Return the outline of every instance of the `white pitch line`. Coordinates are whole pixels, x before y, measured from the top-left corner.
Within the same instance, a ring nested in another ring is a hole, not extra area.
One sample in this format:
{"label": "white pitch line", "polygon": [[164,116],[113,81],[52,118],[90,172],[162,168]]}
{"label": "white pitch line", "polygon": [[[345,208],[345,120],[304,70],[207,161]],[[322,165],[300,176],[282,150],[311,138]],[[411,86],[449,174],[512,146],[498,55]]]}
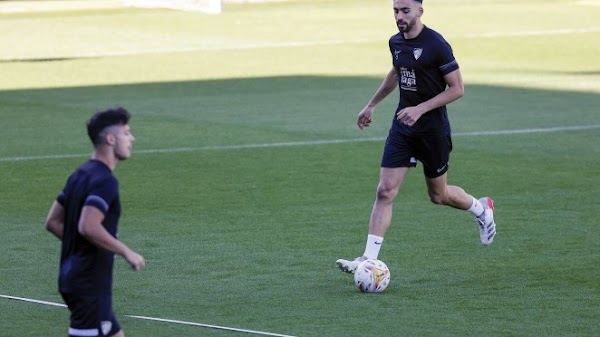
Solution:
{"label": "white pitch line", "polygon": [[[322,46],[346,44],[376,43],[387,42],[387,36],[380,38],[371,38],[347,40],[302,41],[274,42],[261,42],[245,44],[227,45],[200,45],[188,47],[180,47],[145,49],[104,52],[97,53],[91,52],[83,52],[66,55],[58,55],[40,58],[33,57],[13,58],[0,58],[0,62],[15,62],[28,61],[42,59],[62,59],[85,58],[127,56],[149,54],[180,53],[206,51],[223,51],[238,50],[303,47]],[[550,30],[540,30],[509,32],[499,32],[475,33],[450,35],[446,36],[453,39],[466,38],[491,38],[514,37],[529,36],[552,35],[566,35],[575,34],[596,33],[600,32],[600,27],[590,27],[586,28],[570,28]]]}
{"label": "white pitch line", "polygon": [[[81,53],[73,57],[119,56],[143,54],[152,54],[206,51],[217,51],[238,50],[257,49],[305,47],[350,44],[372,43],[379,42],[387,42],[387,37],[382,38],[371,38],[347,40],[302,41],[274,42],[270,42],[230,45],[222,45],[186,47],[168,49],[151,49],[132,52],[127,51],[119,52],[111,52],[101,55]],[[540,30],[509,32],[471,33],[465,34],[449,35],[448,38],[490,38],[513,37],[529,36],[552,35],[567,35],[574,34],[595,33],[600,32],[600,27],[593,27],[589,28],[580,28],[548,30]]]}
{"label": "white pitch line", "polygon": [[[337,144],[382,141],[386,139],[383,137],[371,137],[369,138],[356,138],[289,142],[264,143],[232,145],[221,145],[198,147],[187,147],[175,148],[139,150],[133,152],[136,154],[145,154],[168,153],[205,151],[212,150],[232,150],[262,148],[304,146]],[[600,124],[594,125],[568,126],[562,127],[536,128],[509,130],[484,131],[453,133],[452,137],[486,136],[520,134],[541,133],[571,131],[580,131],[596,129],[600,129]],[[53,159],[78,158],[83,158],[91,156],[89,154],[74,154],[52,155],[9,157],[0,158],[0,162],[12,162]]]}
{"label": "white pitch line", "polygon": [[600,32],[600,27],[591,27],[589,28],[570,28],[550,30],[540,30],[509,32],[498,32],[480,33],[476,33],[457,35],[453,36],[453,38],[487,38],[510,37],[530,36],[551,35],[567,35],[572,34],[591,33],[595,33]]}
{"label": "white pitch line", "polygon": [[221,326],[198,323],[167,319],[130,315],[125,315],[129,317],[146,320],[162,322],[178,324],[203,327],[224,330],[233,331],[252,334],[268,336],[283,337],[295,337],[293,336],[266,332],[253,330],[242,329],[226,327]]}
{"label": "white pitch line", "polygon": [[471,136],[494,135],[521,134],[538,133],[558,132],[567,131],[581,131],[595,129],[599,129],[600,125],[583,125],[581,126],[569,126],[561,127],[539,128],[522,129],[512,130],[485,131],[477,132],[466,132],[453,134],[453,136]]}
{"label": "white pitch line", "polygon": [[[258,335],[278,337],[295,337],[295,336],[252,330],[235,328],[199,323],[182,321],[178,320],[166,319],[143,316],[131,315],[124,315],[136,319],[140,319],[161,322],[178,324],[201,327],[245,333]],[[67,306],[63,304],[54,302],[44,301],[27,298],[4,295],[0,294],[0,298],[15,300],[33,303],[66,308]]]}
{"label": "white pitch line", "polygon": [[60,303],[44,301],[26,298],[12,296],[4,295],[0,295],[0,298],[3,298],[8,299],[21,301],[34,303],[52,306],[61,307],[68,307],[65,305]]}

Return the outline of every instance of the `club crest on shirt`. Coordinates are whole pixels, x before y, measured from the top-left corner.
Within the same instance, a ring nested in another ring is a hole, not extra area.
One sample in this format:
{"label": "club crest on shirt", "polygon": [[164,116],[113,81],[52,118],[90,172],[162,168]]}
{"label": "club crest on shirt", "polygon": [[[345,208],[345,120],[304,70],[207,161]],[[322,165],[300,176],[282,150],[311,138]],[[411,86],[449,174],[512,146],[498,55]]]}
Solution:
{"label": "club crest on shirt", "polygon": [[414,48],[413,50],[413,54],[415,58],[415,60],[418,60],[421,55],[422,55],[423,49],[421,48]]}
{"label": "club crest on shirt", "polygon": [[101,324],[101,328],[103,335],[108,335],[112,328],[112,322],[110,321],[102,321]]}

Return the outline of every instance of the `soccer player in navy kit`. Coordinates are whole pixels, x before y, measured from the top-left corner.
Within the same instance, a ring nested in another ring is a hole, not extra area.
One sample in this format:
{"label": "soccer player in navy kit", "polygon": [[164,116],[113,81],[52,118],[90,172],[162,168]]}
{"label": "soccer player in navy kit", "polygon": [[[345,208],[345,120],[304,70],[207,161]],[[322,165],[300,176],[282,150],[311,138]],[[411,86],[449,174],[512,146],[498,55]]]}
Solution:
{"label": "soccer player in navy kit", "polygon": [[454,57],[450,46],[439,33],[425,26],[421,21],[423,11],[422,0],[394,0],[393,5],[395,20],[400,33],[390,38],[389,43],[393,66],[371,99],[358,115],[357,124],[360,129],[370,126],[375,106],[398,87],[400,94],[399,104],[390,129],[384,149],[376,198],[371,214],[366,245],[363,255],[353,260],[338,259],[335,264],[342,270],[353,273],[360,262],[368,258],[377,259],[386,232],[391,222],[393,202],[410,168],[416,166],[418,159],[422,164],[430,200],[434,203],[468,211],[473,214],[480,230],[480,240],[485,245],[491,244],[496,233],[493,214],[494,208],[492,199],[488,197],[477,199],[467,193],[460,186],[447,185],[447,171],[449,167],[449,156],[452,146],[449,121],[447,114],[446,105],[462,97],[464,93],[464,86],[458,64]]}
{"label": "soccer player in navy kit", "polygon": [[140,270],[145,264],[144,258],[117,239],[117,227],[121,209],[117,179],[112,174],[119,161],[129,158],[134,140],[128,124],[130,116],[129,112],[121,107],[95,113],[87,124],[88,134],[94,146],[92,157],[72,173],[65,186],[51,206],[46,221],[46,228],[62,241],[59,278],[58,278],[59,290],[71,313],[69,333],[69,337],[96,336],[110,336],[123,337],[124,334],[112,310],[112,281],[114,254],[122,255],[135,271]]}

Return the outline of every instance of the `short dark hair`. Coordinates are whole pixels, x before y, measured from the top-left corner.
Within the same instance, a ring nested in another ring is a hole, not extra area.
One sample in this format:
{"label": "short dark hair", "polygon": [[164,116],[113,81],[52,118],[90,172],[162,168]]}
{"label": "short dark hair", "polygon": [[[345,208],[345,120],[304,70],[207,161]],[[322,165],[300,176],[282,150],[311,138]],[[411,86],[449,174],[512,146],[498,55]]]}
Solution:
{"label": "short dark hair", "polygon": [[124,125],[128,124],[130,117],[130,113],[125,109],[121,107],[117,107],[103,111],[96,112],[87,122],[87,129],[88,135],[90,139],[95,146],[100,143],[100,135],[105,128],[116,125]]}

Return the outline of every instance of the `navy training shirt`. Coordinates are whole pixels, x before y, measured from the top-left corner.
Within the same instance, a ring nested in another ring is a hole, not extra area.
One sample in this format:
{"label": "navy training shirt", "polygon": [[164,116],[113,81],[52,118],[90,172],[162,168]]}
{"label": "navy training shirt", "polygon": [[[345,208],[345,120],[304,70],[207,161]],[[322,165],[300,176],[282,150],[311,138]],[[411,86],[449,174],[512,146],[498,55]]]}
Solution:
{"label": "navy training shirt", "polygon": [[[412,39],[405,39],[403,33],[398,33],[390,38],[389,45],[394,67],[398,76],[399,92],[400,97],[397,112],[406,107],[415,106],[434,97],[445,90],[447,85],[444,76],[459,68],[458,64],[453,55],[451,47],[441,35],[435,31],[425,26],[420,34]],[[407,135],[415,135],[450,134],[450,126],[447,114],[446,105],[430,111],[421,116],[419,120],[411,127],[397,122],[395,114],[392,127]]]}
{"label": "navy training shirt", "polygon": [[116,238],[118,221],[121,211],[118,188],[118,182],[107,165],[97,160],[89,160],[80,166],[69,178],[63,190],[56,199],[65,209],[65,217],[61,256],[59,279],[59,290],[64,293],[95,294],[110,293],[112,288],[112,280],[114,253],[98,247],[91,243],[78,233],[78,224],[83,206],[93,206],[106,215],[102,224],[111,235]]}

